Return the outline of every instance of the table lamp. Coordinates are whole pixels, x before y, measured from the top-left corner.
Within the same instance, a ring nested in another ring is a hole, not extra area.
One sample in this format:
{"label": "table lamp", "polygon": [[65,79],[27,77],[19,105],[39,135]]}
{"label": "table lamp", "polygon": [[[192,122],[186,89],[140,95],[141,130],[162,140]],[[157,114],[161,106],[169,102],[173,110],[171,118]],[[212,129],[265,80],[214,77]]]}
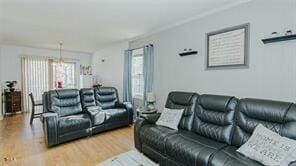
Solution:
{"label": "table lamp", "polygon": [[146,94],[147,109],[149,111],[155,110],[155,108],[154,104],[156,100],[155,94],[152,92],[150,92]]}

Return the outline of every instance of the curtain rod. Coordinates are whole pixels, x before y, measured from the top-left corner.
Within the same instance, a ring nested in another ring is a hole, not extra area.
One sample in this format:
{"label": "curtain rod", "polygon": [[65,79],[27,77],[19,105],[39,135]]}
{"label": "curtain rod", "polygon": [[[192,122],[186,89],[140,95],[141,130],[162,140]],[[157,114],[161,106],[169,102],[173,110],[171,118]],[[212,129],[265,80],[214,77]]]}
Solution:
{"label": "curtain rod", "polygon": [[[48,56],[44,56],[34,55],[25,54],[21,55],[21,58],[30,58],[43,59],[47,59],[58,60],[59,58],[60,57]],[[63,58],[64,60],[71,61],[80,61],[80,59],[74,58],[69,58],[65,57],[67,58]]]}
{"label": "curtain rod", "polygon": [[153,46],[153,44],[148,44],[140,47],[129,49],[127,50],[132,50],[130,51],[134,50],[146,47],[147,46]]}

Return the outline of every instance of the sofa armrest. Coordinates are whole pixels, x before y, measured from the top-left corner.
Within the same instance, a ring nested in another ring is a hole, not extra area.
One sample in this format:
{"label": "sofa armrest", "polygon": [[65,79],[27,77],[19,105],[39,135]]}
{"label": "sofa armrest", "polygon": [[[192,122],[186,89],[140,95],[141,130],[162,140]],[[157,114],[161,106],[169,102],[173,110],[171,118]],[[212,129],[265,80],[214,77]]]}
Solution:
{"label": "sofa armrest", "polygon": [[44,123],[43,122],[44,135],[46,144],[50,147],[51,146],[58,144],[58,115],[57,113],[47,112],[42,114],[42,118]]}
{"label": "sofa armrest", "polygon": [[139,116],[147,121],[147,123],[154,124],[159,118],[161,114],[162,113],[154,113],[150,114],[141,114],[143,115]]}
{"label": "sofa armrest", "polygon": [[133,116],[134,112],[133,109],[133,105],[131,103],[127,102],[122,103],[118,102],[116,104],[116,108],[124,108],[128,111],[128,115],[129,119],[128,120],[131,125],[133,122]]}
{"label": "sofa armrest", "polygon": [[160,116],[160,113],[155,113],[153,114],[144,114],[140,116],[140,117],[136,119],[136,122],[134,128],[134,138],[135,146],[141,153],[142,151],[142,144],[140,138],[140,131],[142,127],[143,126],[147,124],[153,124],[157,121]]}
{"label": "sofa armrest", "polygon": [[42,106],[43,110],[43,113],[48,112],[49,112],[48,105],[49,104],[48,101],[49,103],[48,98],[48,92],[44,92],[42,95],[42,99],[43,107]]}
{"label": "sofa armrest", "polygon": [[90,117],[93,125],[98,125],[104,123],[105,119],[105,112],[103,112],[101,107],[97,106],[93,106],[85,108],[85,110],[84,110]]}
{"label": "sofa armrest", "polygon": [[140,131],[143,125],[144,126],[146,124],[148,124],[148,121],[141,117],[140,117],[138,118],[137,118],[135,123],[134,130],[134,140],[135,146],[138,151],[142,152],[142,144],[140,138]]}
{"label": "sofa armrest", "polygon": [[101,107],[97,106],[89,106],[91,107],[86,107],[84,110],[87,112],[93,112],[100,111],[103,109]]}

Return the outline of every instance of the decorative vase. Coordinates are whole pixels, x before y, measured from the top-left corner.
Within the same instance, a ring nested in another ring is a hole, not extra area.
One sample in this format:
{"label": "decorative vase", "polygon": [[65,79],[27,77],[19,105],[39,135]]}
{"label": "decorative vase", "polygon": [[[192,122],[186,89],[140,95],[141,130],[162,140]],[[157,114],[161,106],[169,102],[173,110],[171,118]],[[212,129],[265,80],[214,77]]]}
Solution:
{"label": "decorative vase", "polygon": [[147,102],[147,109],[148,111],[152,111],[155,110],[154,102]]}

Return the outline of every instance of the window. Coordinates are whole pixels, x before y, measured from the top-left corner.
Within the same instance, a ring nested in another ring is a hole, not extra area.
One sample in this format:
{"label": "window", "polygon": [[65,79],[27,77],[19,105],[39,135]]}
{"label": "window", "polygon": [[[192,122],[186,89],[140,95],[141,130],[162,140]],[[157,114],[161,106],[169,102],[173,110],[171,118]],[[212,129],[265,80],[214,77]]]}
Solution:
{"label": "window", "polygon": [[141,49],[136,49],[132,51],[132,92],[133,98],[143,98],[144,89],[144,85],[143,68],[143,48],[139,48]]}
{"label": "window", "polygon": [[[54,70],[52,71],[53,77],[53,88],[75,88],[76,86],[75,67],[76,67],[75,63],[67,62],[60,63],[58,62],[53,62],[52,69]],[[59,81],[61,87],[59,87]]]}

